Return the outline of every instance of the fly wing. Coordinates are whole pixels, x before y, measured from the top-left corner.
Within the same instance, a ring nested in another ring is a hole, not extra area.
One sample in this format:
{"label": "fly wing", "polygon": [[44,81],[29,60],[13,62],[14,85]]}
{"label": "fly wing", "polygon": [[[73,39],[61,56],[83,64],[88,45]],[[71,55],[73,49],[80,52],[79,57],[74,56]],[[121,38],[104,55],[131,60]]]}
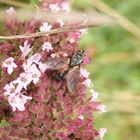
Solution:
{"label": "fly wing", "polygon": [[68,63],[68,59],[66,58],[50,58],[46,61],[47,69],[53,70],[57,70],[67,67]]}
{"label": "fly wing", "polygon": [[79,67],[77,66],[78,67],[71,68],[68,73],[66,77],[67,83],[67,87],[69,92],[71,93],[75,91],[76,89],[76,88],[78,81],[80,73]]}

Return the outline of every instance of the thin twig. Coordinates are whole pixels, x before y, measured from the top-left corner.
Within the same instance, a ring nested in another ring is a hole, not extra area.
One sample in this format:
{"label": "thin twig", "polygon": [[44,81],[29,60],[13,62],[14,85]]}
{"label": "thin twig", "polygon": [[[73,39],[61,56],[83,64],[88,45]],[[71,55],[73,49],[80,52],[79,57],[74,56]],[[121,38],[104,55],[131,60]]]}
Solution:
{"label": "thin twig", "polygon": [[91,2],[93,6],[97,8],[99,10],[105,13],[110,16],[114,17],[119,24],[125,29],[129,32],[133,34],[135,36],[140,39],[140,28],[133,23],[129,20],[123,16],[118,13],[107,5],[102,1],[98,0],[92,0],[92,2]]}
{"label": "thin twig", "polygon": [[83,25],[70,26],[59,28],[51,30],[47,32],[39,32],[28,34],[17,35],[7,36],[0,36],[0,40],[1,39],[9,40],[14,39],[29,38],[39,37],[42,36],[54,34],[65,32],[70,32],[78,30],[85,29],[98,26],[99,25],[93,24],[81,24]]}

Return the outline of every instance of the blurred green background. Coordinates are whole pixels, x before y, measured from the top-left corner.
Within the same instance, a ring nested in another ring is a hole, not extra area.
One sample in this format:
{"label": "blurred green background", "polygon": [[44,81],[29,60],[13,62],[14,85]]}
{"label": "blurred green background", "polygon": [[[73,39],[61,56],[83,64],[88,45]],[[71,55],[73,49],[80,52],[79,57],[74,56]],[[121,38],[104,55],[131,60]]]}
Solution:
{"label": "blurred green background", "polygon": [[[108,128],[108,133],[105,135],[104,140],[140,140],[140,95],[140,37],[139,39],[127,31],[119,25],[113,25],[89,29],[88,34],[84,35],[79,43],[80,47],[85,49],[92,58],[92,62],[87,68],[91,74],[90,76],[94,83],[95,90],[100,93],[99,98],[100,101],[107,106],[108,112],[103,114],[95,113],[95,124],[97,128],[104,127]],[[101,0],[104,2],[110,7],[111,7],[117,12],[121,14],[127,18],[135,24],[140,27],[140,0]],[[93,7],[89,4],[89,0],[71,0],[71,4],[73,9],[84,11],[93,10]],[[37,2],[37,0],[31,0],[30,3],[33,4]],[[29,2],[29,0],[17,0],[23,2]],[[1,3],[0,6],[4,6]],[[94,10],[99,10],[95,8]]]}
{"label": "blurred green background", "polygon": [[[115,24],[110,26],[94,28],[95,29],[89,29],[88,34],[85,35],[79,43],[80,46],[88,51],[92,57],[92,63],[86,68],[91,72],[90,76],[94,82],[95,89],[100,93],[99,99],[102,103],[106,105],[108,109],[108,112],[103,114],[95,114],[96,125],[98,129],[100,127],[105,127],[108,129],[108,133],[104,136],[104,140],[140,140],[140,79],[140,37],[139,39],[134,36],[119,25]],[[135,24],[140,27],[140,0],[101,0],[104,2],[110,7],[111,7],[117,12],[121,14],[130,20]],[[72,4],[74,8],[86,11],[92,6],[88,4],[87,0],[73,0]]]}

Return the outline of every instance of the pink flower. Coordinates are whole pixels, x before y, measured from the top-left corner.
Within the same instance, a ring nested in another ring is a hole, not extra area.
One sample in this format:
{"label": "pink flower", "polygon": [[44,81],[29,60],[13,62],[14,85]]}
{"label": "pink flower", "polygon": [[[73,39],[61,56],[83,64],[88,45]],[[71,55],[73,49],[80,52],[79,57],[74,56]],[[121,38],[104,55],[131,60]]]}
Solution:
{"label": "pink flower", "polygon": [[91,101],[95,101],[99,94],[100,93],[96,92],[92,89],[90,89],[91,97]]}
{"label": "pink flower", "polygon": [[32,76],[30,74],[26,73],[21,73],[19,78],[16,79],[18,80],[13,81],[14,84],[18,84],[17,89],[16,87],[17,92],[19,92],[23,89],[21,88],[27,89],[27,86],[31,83],[32,79]]}
{"label": "pink flower", "polygon": [[97,110],[101,111],[102,113],[107,112],[106,106],[102,104],[100,104],[97,106]]}
{"label": "pink flower", "polygon": [[83,77],[88,78],[89,74],[90,74],[86,69],[82,68],[80,68],[80,73]]}
{"label": "pink flower", "polygon": [[51,56],[52,58],[59,57],[59,54],[55,53],[52,53]]}
{"label": "pink flower", "polygon": [[63,19],[57,19],[57,21],[60,25],[60,27],[63,27],[64,26],[64,22]]}
{"label": "pink flower", "polygon": [[30,46],[30,44],[28,44],[28,40],[27,39],[24,43],[24,46],[22,46],[20,45],[19,47],[22,53],[22,57],[25,58],[32,49]]}
{"label": "pink flower", "polygon": [[45,51],[46,50],[48,52],[52,50],[53,50],[52,44],[49,42],[44,42],[44,44],[42,46],[42,50]]}
{"label": "pink flower", "polygon": [[64,3],[61,3],[62,10],[65,11],[69,12],[70,10],[70,8],[67,2],[62,2]]}
{"label": "pink flower", "polygon": [[17,66],[14,62],[14,58],[12,57],[10,57],[6,59],[3,63],[3,67],[7,68],[7,70],[8,74],[12,74],[13,70],[13,68],[17,68]]}
{"label": "pink flower", "polygon": [[82,115],[81,114],[78,118],[82,120],[84,120],[84,116]]}
{"label": "pink flower", "polygon": [[84,84],[88,87],[90,88],[93,87],[93,83],[92,83],[91,79],[87,79],[82,83]]}
{"label": "pink flower", "polygon": [[5,92],[4,93],[5,96],[7,96],[11,94],[15,93],[15,89],[16,89],[13,83],[11,82],[10,84],[6,84],[4,88]]}
{"label": "pink flower", "polygon": [[49,5],[49,9],[54,12],[59,12],[60,11],[60,7],[59,7],[58,3],[54,3],[56,4],[51,4]]}
{"label": "pink flower", "polygon": [[43,74],[46,70],[47,68],[47,65],[45,63],[39,62],[39,68]]}
{"label": "pink flower", "polygon": [[99,137],[102,138],[103,138],[104,134],[108,131],[107,130],[106,128],[100,128],[98,134],[99,132]]}
{"label": "pink flower", "polygon": [[35,53],[35,54],[28,59],[27,59],[26,63],[23,64],[23,67],[25,71],[29,71],[27,70],[31,68],[30,67],[33,63],[38,64],[39,64],[40,58],[41,60],[41,55],[39,53]]}
{"label": "pink flower", "polygon": [[31,75],[34,85],[35,84],[38,82],[41,75],[41,73],[38,69],[35,64],[32,64],[30,68],[27,72],[28,73]]}
{"label": "pink flower", "polygon": [[50,25],[46,22],[45,21],[41,27],[40,28],[41,33],[42,32],[46,32],[51,30],[52,26],[53,25]]}
{"label": "pink flower", "polygon": [[10,94],[7,98],[9,103],[11,106],[13,111],[16,111],[18,109],[20,111],[24,111],[25,110],[25,106],[23,105],[28,101],[26,100],[30,100],[33,98],[31,97],[26,96],[24,95],[18,94],[14,95],[16,94]]}
{"label": "pink flower", "polygon": [[15,11],[13,7],[11,7],[7,10],[6,11],[9,17],[10,16],[14,16],[16,12]]}

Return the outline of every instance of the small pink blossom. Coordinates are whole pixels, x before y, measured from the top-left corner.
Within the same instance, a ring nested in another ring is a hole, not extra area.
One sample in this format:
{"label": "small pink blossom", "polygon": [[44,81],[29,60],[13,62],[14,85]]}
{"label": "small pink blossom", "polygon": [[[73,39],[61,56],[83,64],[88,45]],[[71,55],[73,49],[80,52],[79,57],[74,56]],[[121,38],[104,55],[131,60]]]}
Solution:
{"label": "small pink blossom", "polygon": [[84,116],[82,115],[81,114],[78,118],[82,120],[84,120]]}
{"label": "small pink blossom", "polygon": [[27,86],[31,83],[32,79],[31,75],[27,73],[22,73],[21,72],[20,77],[16,78],[18,79],[12,82],[15,84],[19,84],[18,85],[16,89],[18,93],[19,92],[23,89],[21,88],[27,89]]}
{"label": "small pink blossom", "polygon": [[75,42],[75,39],[74,38],[70,38],[69,41],[71,44]]}
{"label": "small pink blossom", "polygon": [[90,88],[93,87],[93,83],[92,83],[91,79],[87,78],[89,79],[87,79],[82,83],[84,84],[88,87]]}
{"label": "small pink blossom", "polygon": [[32,64],[30,68],[27,72],[28,73],[31,75],[34,85],[35,84],[37,83],[41,75],[41,72],[40,72],[35,64]]}
{"label": "small pink blossom", "polygon": [[82,68],[80,68],[80,73],[83,77],[88,78],[89,74],[90,74],[86,69]]}
{"label": "small pink blossom", "polygon": [[91,97],[91,101],[95,101],[97,98],[99,94],[100,93],[96,92],[92,89],[90,89]]}
{"label": "small pink blossom", "polygon": [[7,96],[11,94],[15,93],[15,89],[16,89],[13,83],[11,82],[10,84],[6,84],[4,87],[5,92],[4,93],[5,96]]}
{"label": "small pink blossom", "polygon": [[30,44],[28,44],[28,40],[27,39],[24,43],[24,46],[20,45],[19,47],[22,53],[22,57],[25,58],[32,49],[30,46]]}
{"label": "small pink blossom", "polygon": [[60,27],[63,27],[64,26],[64,22],[63,19],[57,19],[57,21],[60,25]]}
{"label": "small pink blossom", "polygon": [[52,58],[59,57],[59,54],[55,53],[52,53],[51,56]]}
{"label": "small pink blossom", "polygon": [[16,12],[15,11],[13,7],[11,7],[7,10],[6,9],[6,13],[9,15],[7,16],[14,16]]}
{"label": "small pink blossom", "polygon": [[59,7],[58,3],[54,4],[50,4],[49,6],[49,9],[54,12],[59,12],[60,11],[60,7]]}
{"label": "small pink blossom", "polygon": [[45,51],[46,50],[48,52],[52,50],[53,50],[52,44],[49,42],[44,42],[44,44],[42,46],[42,50]]}
{"label": "small pink blossom", "polygon": [[49,25],[48,22],[44,22],[40,28],[41,33],[42,32],[46,32],[51,30],[52,26],[53,25]]}
{"label": "small pink blossom", "polygon": [[70,8],[67,2],[62,2],[64,3],[61,3],[62,10],[68,12],[70,11]]}
{"label": "small pink blossom", "polygon": [[39,68],[43,74],[46,70],[47,68],[47,65],[45,63],[39,62]]}
{"label": "small pink blossom", "polygon": [[3,63],[3,67],[7,68],[7,70],[8,74],[12,74],[14,68],[17,68],[17,66],[14,62],[14,58],[12,57],[10,57],[6,59]]}
{"label": "small pink blossom", "polygon": [[23,105],[28,101],[26,100],[30,100],[33,98],[31,97],[26,96],[24,95],[18,94],[14,95],[16,94],[10,94],[7,98],[9,103],[11,106],[13,111],[16,111],[18,109],[20,111],[24,111],[25,110],[25,106]]}
{"label": "small pink blossom", "polygon": [[103,113],[106,112],[107,112],[106,106],[102,104],[100,104],[96,107],[98,108],[96,109]]}
{"label": "small pink blossom", "polygon": [[35,53],[34,55],[27,59],[27,60],[23,65],[23,67],[25,71],[29,71],[27,70],[31,68],[30,67],[33,63],[38,64],[39,64],[40,58],[41,60],[41,55],[39,53]]}
{"label": "small pink blossom", "polygon": [[99,133],[99,137],[102,138],[103,138],[104,134],[108,131],[107,130],[106,128],[100,128],[98,132]]}

